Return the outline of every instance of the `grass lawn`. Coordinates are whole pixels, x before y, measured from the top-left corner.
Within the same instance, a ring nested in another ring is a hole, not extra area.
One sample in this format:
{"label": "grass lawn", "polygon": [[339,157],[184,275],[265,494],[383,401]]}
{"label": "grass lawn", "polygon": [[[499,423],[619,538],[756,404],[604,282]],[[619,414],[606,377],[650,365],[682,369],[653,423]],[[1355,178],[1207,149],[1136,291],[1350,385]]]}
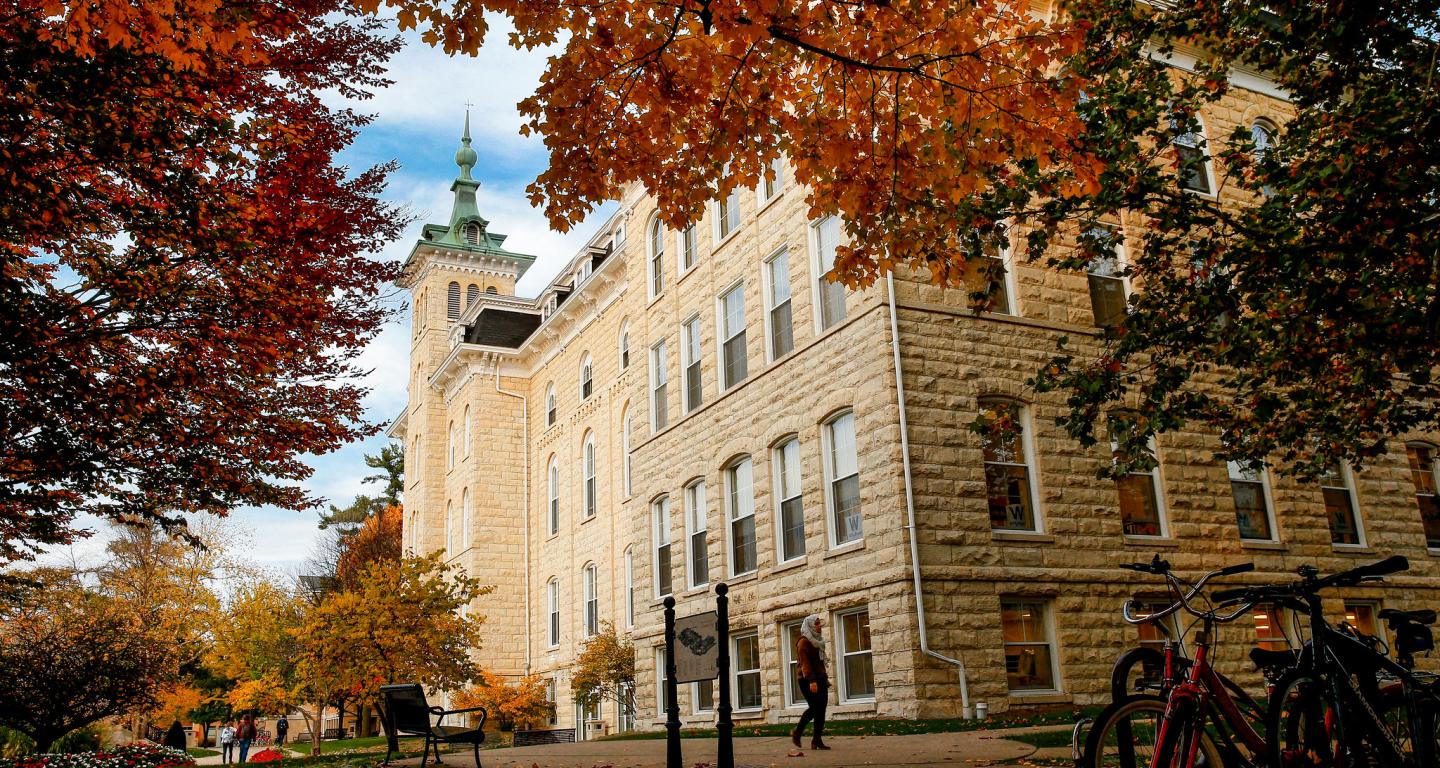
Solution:
{"label": "grass lawn", "polygon": [[1041,748],[1058,747],[1070,747],[1072,743],[1072,730],[1041,731],[1007,735],[1004,738]]}
{"label": "grass lawn", "polygon": [[198,747],[192,747],[187,749],[187,752],[190,756],[198,758],[209,757],[220,754],[220,752],[216,750]]}
{"label": "grass lawn", "polygon": [[[993,716],[984,721],[955,719],[876,719],[826,720],[826,735],[848,736],[863,735],[896,735],[968,731],[986,728],[996,729],[1043,725],[1069,725],[1084,717],[1092,717],[1099,712],[1099,707],[1083,708],[1064,707],[1041,710],[1027,710]],[[733,732],[735,737],[788,735],[794,726],[790,724],[753,724],[737,723]],[[665,738],[665,730],[655,730],[618,734],[601,738],[619,740]],[[714,728],[681,730],[682,738],[713,738],[717,735]],[[1063,744],[1069,745],[1070,731],[1059,731],[1064,737]]]}

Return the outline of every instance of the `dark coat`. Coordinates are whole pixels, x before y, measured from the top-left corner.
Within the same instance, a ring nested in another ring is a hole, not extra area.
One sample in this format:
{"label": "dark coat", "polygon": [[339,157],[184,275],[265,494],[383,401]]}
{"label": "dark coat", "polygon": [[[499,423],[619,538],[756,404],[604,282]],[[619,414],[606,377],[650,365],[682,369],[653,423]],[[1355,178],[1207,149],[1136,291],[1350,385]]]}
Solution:
{"label": "dark coat", "polygon": [[175,720],[169,728],[166,733],[163,740],[163,746],[184,751],[187,749],[187,741],[185,731],[179,720]]}
{"label": "dark coat", "polygon": [[796,651],[796,658],[798,666],[798,676],[802,684],[807,685],[812,682],[818,683],[821,688],[828,688],[829,684],[828,674],[819,649],[814,646],[810,641],[802,636],[797,642]]}

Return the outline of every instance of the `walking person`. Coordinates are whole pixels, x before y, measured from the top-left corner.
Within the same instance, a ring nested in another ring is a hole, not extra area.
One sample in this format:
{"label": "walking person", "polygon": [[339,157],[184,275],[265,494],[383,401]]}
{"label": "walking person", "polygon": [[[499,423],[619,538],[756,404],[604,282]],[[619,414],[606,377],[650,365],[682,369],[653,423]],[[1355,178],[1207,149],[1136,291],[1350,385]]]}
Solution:
{"label": "walking person", "polygon": [[257,735],[257,729],[252,716],[248,714],[243,716],[236,734],[239,746],[239,758],[238,762],[242,764],[246,762],[250,746]]}
{"label": "walking person", "polygon": [[830,684],[826,666],[827,659],[822,620],[819,615],[811,614],[803,620],[800,630],[801,636],[796,645],[796,654],[800,687],[807,706],[791,736],[793,744],[798,748],[806,725],[813,720],[814,726],[810,749],[817,750],[831,749],[823,743],[823,732]]}
{"label": "walking person", "polygon": [[222,750],[222,764],[229,764],[234,762],[235,740],[236,730],[231,723],[227,721],[219,731],[219,739]]}
{"label": "walking person", "polygon": [[275,724],[276,738],[275,745],[283,747],[287,741],[288,728],[288,722],[283,714]]}
{"label": "walking person", "polygon": [[162,745],[169,748],[177,750],[181,752],[186,752],[187,748],[187,740],[184,728],[177,718],[168,729],[163,739]]}

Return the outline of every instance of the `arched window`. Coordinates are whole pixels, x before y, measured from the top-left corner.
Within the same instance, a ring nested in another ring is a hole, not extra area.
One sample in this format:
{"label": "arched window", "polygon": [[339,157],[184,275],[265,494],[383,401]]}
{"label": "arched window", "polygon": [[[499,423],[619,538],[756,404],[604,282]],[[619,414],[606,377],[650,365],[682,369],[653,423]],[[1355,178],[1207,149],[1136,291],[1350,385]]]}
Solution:
{"label": "arched window", "polygon": [[557,534],[559,529],[559,518],[560,496],[558,459],[552,455],[547,473],[548,504],[547,508],[548,532],[552,535]]}
{"label": "arched window", "polygon": [[460,523],[461,528],[459,539],[460,545],[463,550],[470,546],[472,518],[472,507],[470,495],[467,488],[462,491],[462,511]]}
{"label": "arched window", "polygon": [[709,582],[708,558],[708,507],[706,495],[706,484],[703,477],[686,486],[683,497],[686,543],[686,557],[688,588],[698,588]]}
{"label": "arched window", "polygon": [[649,256],[649,275],[650,293],[652,297],[662,294],[665,288],[664,267],[664,226],[660,219],[657,217],[652,220],[649,230],[648,244]]}
{"label": "arched window", "polygon": [[456,320],[460,317],[461,309],[461,291],[459,283],[453,281],[448,284],[447,299],[447,316],[449,320]]}
{"label": "arched window", "polygon": [[728,525],[730,576],[737,576],[753,572],[757,569],[757,551],[753,478],[753,462],[748,455],[731,463],[724,471],[725,508]]}
{"label": "arched window", "polygon": [[560,633],[559,599],[558,592],[558,578],[552,577],[546,584],[548,644],[551,648],[559,645]]}
{"label": "arched window", "polygon": [[1427,547],[1433,549],[1440,548],[1440,489],[1437,479],[1440,475],[1440,464],[1437,464],[1437,457],[1440,453],[1431,443],[1413,442],[1406,445],[1411,475],[1417,503],[1426,540]]}
{"label": "arched window", "polygon": [[498,295],[498,289],[494,286],[489,286],[485,288],[485,293],[489,295]]}
{"label": "arched window", "polygon": [[1213,182],[1203,125],[1198,115],[1194,119],[1197,130],[1188,130],[1177,115],[1171,118],[1172,129],[1175,133],[1172,143],[1175,149],[1180,170],[1180,185],[1182,189],[1208,195],[1213,193],[1215,189]]}
{"label": "arched window", "polygon": [[462,438],[463,450],[463,455],[468,457],[471,452],[471,439],[472,425],[469,406],[467,404],[464,409],[463,428],[464,430]]}
{"label": "arched window", "polygon": [[1037,532],[1042,530],[1037,512],[1039,504],[1031,469],[1033,452],[1028,410],[1022,403],[1002,398],[982,398],[979,403],[981,418],[987,426],[981,440],[983,460],[991,525],[994,530]]}
{"label": "arched window", "polygon": [[622,429],[622,485],[624,496],[628,498],[632,493],[632,483],[631,460],[630,456],[632,421],[627,402],[622,411],[621,419]]}
{"label": "arched window", "polygon": [[455,422],[450,421],[447,431],[447,468],[453,468],[455,464],[457,451],[456,442]]}
{"label": "arched window", "polygon": [[446,558],[452,557],[455,552],[453,513],[452,504],[447,502],[445,510],[444,531],[446,554]]}
{"label": "arched window", "polygon": [[482,233],[482,229],[478,223],[472,222],[464,226],[464,239],[467,244],[472,245],[479,245]]}
{"label": "arched window", "polygon": [[587,520],[595,515],[597,506],[596,455],[595,443],[593,433],[588,433],[584,439],[582,451],[583,461],[582,467],[584,482],[584,516]]}
{"label": "arched window", "polygon": [[670,530],[671,522],[670,501],[668,497],[662,496],[652,501],[652,541],[654,553],[652,563],[656,598],[661,598],[673,592],[671,552],[671,535]]}
{"label": "arched window", "polygon": [[628,319],[622,322],[618,340],[618,354],[620,365],[622,371],[628,368],[630,361],[630,349],[629,326]]}
{"label": "arched window", "polygon": [[635,624],[635,604],[636,606],[634,579],[634,549],[632,545],[624,551],[625,605],[626,627],[633,628]]}
{"label": "arched window", "polygon": [[547,386],[545,401],[546,422],[546,426],[555,425],[557,413],[556,410],[556,394],[554,384],[552,383]]}
{"label": "arched window", "polygon": [[[1257,164],[1263,163],[1276,146],[1278,133],[1278,129],[1272,124],[1264,120],[1258,120],[1251,125],[1251,136],[1254,147],[1254,159]],[[1275,189],[1268,185],[1263,185],[1260,190],[1263,196],[1269,197],[1275,195]]]}
{"label": "arched window", "polygon": [[839,545],[860,539],[863,534],[855,419],[853,412],[845,411],[833,417],[825,423],[823,431],[823,448],[825,452],[827,477],[826,490],[830,507],[834,544]]}
{"label": "arched window", "polygon": [[772,464],[774,475],[773,485],[777,515],[778,560],[785,562],[803,557],[806,551],[805,526],[801,483],[800,446],[798,438],[791,437],[775,447],[772,454]]}
{"label": "arched window", "polygon": [[418,511],[412,511],[410,518],[410,548],[412,553],[418,554],[421,540],[420,531],[420,520]]}
{"label": "arched window", "polygon": [[473,305],[480,295],[480,288],[475,284],[468,284],[466,291],[466,306],[467,308]]}
{"label": "arched window", "polygon": [[599,633],[598,600],[598,567],[593,563],[589,563],[583,567],[584,609],[584,629],[586,638],[593,637]]}
{"label": "arched window", "polygon": [[587,399],[593,393],[593,367],[591,358],[589,354],[585,353],[582,357],[580,368],[580,394],[581,400]]}

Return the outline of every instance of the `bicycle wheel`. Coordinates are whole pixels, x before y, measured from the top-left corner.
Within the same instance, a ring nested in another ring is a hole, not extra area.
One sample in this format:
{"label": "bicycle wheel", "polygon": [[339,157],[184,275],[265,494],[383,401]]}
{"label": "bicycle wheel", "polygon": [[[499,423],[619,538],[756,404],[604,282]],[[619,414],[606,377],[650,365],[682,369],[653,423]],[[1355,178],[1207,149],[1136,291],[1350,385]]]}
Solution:
{"label": "bicycle wheel", "polygon": [[[1166,708],[1165,700],[1152,696],[1137,696],[1108,706],[1097,717],[1086,741],[1085,749],[1078,768],[1152,768],[1156,750],[1160,724]],[[1219,768],[1222,764],[1219,751],[1209,736],[1201,730],[1196,762],[1192,768]],[[1176,749],[1166,765],[1153,768],[1181,768],[1184,762],[1182,750]],[[1183,743],[1184,739],[1177,739],[1176,744]]]}
{"label": "bicycle wheel", "polygon": [[1266,719],[1266,738],[1269,749],[1268,762],[1272,768],[1336,768],[1350,763],[1341,761],[1347,754],[1334,728],[1336,709],[1330,689],[1320,680],[1306,673],[1293,672],[1281,678],[1271,696]]}

